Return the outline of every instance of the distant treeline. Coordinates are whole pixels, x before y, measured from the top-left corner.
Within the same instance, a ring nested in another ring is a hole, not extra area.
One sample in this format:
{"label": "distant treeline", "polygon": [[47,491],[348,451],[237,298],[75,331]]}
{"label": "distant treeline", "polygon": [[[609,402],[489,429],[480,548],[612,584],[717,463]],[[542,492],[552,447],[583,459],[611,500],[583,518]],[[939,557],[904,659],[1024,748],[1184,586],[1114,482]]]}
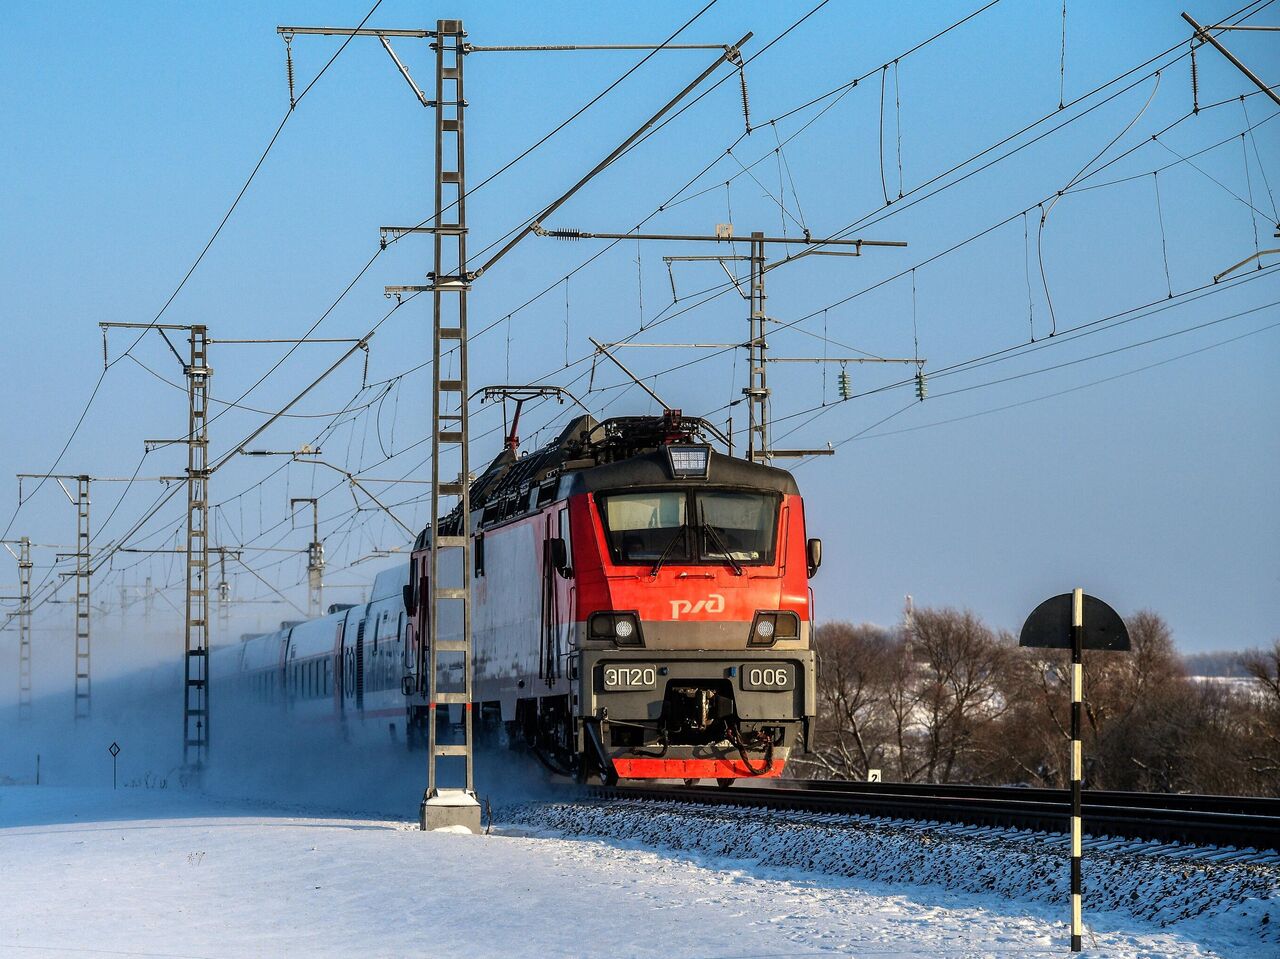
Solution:
{"label": "distant treeline", "polygon": [[[1069,653],[1019,648],[1011,634],[992,629],[971,612],[944,608],[916,610],[909,624],[893,629],[842,622],[825,623],[817,631],[819,718],[813,754],[795,759],[792,767],[813,778],[866,779],[868,769],[881,769],[884,781],[1001,783],[1064,787],[1069,773]],[[1205,654],[1186,660],[1177,653],[1167,624],[1154,612],[1142,611],[1127,619],[1133,649],[1126,653],[1085,653],[1085,788],[1233,794],[1280,795],[1280,639],[1269,649],[1234,655],[1237,680],[1195,681],[1192,676],[1224,675],[1226,662],[1209,671]]]}
{"label": "distant treeline", "polygon": [[1237,651],[1224,651],[1220,652],[1209,652],[1186,655],[1183,659],[1188,674],[1192,676],[1207,676],[1245,678],[1250,676],[1243,662],[1243,654]]}

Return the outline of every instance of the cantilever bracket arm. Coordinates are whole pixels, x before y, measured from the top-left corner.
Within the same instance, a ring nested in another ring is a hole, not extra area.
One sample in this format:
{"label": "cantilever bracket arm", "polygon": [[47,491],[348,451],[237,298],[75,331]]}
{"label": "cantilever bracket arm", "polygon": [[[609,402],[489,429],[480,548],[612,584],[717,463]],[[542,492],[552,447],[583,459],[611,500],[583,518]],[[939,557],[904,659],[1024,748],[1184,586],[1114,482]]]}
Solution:
{"label": "cantilever bracket arm", "polygon": [[[412,538],[416,538],[417,533],[408,526],[388,507],[383,503],[349,471],[328,462],[295,453],[293,457],[295,462],[320,465],[336,471],[345,476],[351,486],[354,500],[354,489],[358,488],[362,492],[380,509],[384,512]],[[357,499],[356,506],[360,507]]]}
{"label": "cantilever bracket arm", "polygon": [[1208,31],[1212,29],[1222,29],[1222,27],[1203,27],[1199,24],[1186,12],[1181,12],[1182,18],[1194,28],[1196,38],[1212,46],[1253,83],[1277,105],[1280,106],[1280,96],[1270,87],[1266,84]]}
{"label": "cantilever bracket arm", "polygon": [[637,385],[668,412],[674,410],[655,391],[648,386],[619,360],[609,349],[594,338],[588,335],[588,339],[596,349],[598,353],[604,355]]}
{"label": "cantilever bracket arm", "polygon": [[402,76],[408,84],[421,104],[427,108],[434,106],[433,102],[429,100],[413,79],[404,63],[399,59],[385,35],[379,33],[378,38]]}

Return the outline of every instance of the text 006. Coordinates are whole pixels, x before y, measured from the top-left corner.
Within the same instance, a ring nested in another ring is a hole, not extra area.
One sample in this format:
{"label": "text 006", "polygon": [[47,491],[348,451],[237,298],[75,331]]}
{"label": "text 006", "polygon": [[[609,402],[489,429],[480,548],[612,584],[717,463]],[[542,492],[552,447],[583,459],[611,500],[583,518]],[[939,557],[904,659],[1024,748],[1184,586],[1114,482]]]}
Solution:
{"label": "text 006", "polygon": [[743,690],[760,691],[782,691],[794,689],[795,685],[794,666],[790,664],[762,663],[751,663],[742,665],[740,673]]}

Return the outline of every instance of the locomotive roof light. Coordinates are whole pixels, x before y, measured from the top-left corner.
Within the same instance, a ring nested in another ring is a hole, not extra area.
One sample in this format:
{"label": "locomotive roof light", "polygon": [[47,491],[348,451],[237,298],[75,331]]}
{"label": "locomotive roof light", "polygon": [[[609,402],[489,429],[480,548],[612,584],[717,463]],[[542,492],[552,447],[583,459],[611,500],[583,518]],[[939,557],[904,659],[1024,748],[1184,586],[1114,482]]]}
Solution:
{"label": "locomotive roof light", "polygon": [[710,446],[705,444],[689,445],[667,445],[667,450],[671,474],[674,479],[707,479],[709,474]]}

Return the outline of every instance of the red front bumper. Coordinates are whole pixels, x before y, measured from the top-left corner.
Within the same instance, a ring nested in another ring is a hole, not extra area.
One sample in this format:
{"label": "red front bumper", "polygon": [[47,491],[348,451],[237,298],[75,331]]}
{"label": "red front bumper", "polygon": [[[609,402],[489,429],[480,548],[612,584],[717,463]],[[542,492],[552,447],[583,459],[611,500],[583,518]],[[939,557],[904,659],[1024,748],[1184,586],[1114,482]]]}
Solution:
{"label": "red front bumper", "polygon": [[709,779],[732,778],[769,778],[781,776],[786,760],[774,759],[763,772],[752,772],[764,768],[764,758],[757,759],[752,758],[750,771],[740,759],[702,759],[614,758],[614,766],[619,777],[625,779]]}

